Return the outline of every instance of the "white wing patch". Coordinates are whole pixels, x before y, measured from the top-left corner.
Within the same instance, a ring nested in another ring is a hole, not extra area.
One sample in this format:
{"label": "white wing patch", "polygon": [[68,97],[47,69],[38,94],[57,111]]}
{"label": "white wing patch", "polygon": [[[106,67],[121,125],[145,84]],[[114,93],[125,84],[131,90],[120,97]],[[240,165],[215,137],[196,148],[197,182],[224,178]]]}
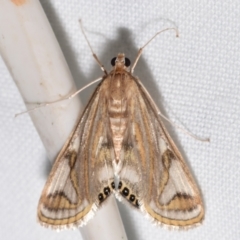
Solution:
{"label": "white wing patch", "polygon": [[173,160],[171,163],[171,166],[169,170],[169,179],[163,191],[160,196],[160,200],[159,198],[160,203],[164,205],[165,204],[169,203],[171,200],[176,194],[177,193],[182,193],[186,194],[190,196],[195,196],[196,193],[194,191],[186,176],[186,174],[183,170],[180,163],[177,161]]}
{"label": "white wing patch", "polygon": [[171,166],[169,170],[170,178],[176,190],[176,192],[179,192],[184,193],[188,195],[193,196],[196,194],[193,189],[191,185],[191,182],[189,182],[189,178],[187,177],[185,172],[183,170],[182,166],[179,161],[173,161],[175,160],[171,161]]}
{"label": "white wing patch", "polygon": [[136,171],[136,169],[132,168],[128,167],[130,168],[126,168],[126,167],[121,170],[121,175],[125,175],[123,176],[130,182],[134,184],[134,183],[138,183],[140,181],[140,177]]}
{"label": "white wing patch", "polygon": [[162,138],[160,138],[159,141],[160,142],[159,146],[161,153],[164,153],[168,148],[166,141]]}
{"label": "white wing patch", "polygon": [[[68,160],[64,159],[59,165],[59,166],[56,170],[53,177],[52,178],[52,182],[47,190],[47,194],[49,194],[62,191],[66,184],[68,185],[68,187],[72,188],[71,182],[69,186],[69,184],[67,184],[67,180],[68,180],[70,172],[70,168],[68,162]],[[57,177],[60,176],[61,176],[61,178]]]}

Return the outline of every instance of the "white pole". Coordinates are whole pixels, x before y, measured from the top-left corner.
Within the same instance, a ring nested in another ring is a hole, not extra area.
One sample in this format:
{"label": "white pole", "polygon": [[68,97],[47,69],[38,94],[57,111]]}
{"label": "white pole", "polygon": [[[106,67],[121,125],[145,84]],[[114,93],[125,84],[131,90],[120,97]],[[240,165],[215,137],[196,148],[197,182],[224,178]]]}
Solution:
{"label": "white pole", "polygon": [[[61,98],[75,91],[76,89],[73,79],[61,50],[43,10],[38,0],[33,0],[29,1],[21,0],[4,1],[0,0],[0,53],[28,108],[32,108],[33,104],[26,103],[35,103],[50,102]],[[74,127],[82,109],[82,106],[78,97],[76,97],[70,101],[66,100],[37,110],[29,113],[46,149],[48,157],[52,163]],[[94,218],[83,228],[79,228],[84,240],[92,240],[96,239],[101,240],[113,240],[127,239],[115,200],[112,197],[104,207],[99,210]]]}

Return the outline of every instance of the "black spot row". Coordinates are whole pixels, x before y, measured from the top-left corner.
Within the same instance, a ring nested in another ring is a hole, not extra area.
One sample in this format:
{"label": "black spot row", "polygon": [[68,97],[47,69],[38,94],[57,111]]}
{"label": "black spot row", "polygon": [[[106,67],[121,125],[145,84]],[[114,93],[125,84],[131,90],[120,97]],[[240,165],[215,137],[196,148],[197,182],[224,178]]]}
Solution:
{"label": "black spot row", "polygon": [[[106,187],[103,189],[103,193],[99,193],[98,198],[98,199],[100,202],[101,203],[102,202],[110,195],[111,191],[110,187],[106,186],[108,187]],[[111,185],[114,190],[115,185],[114,187],[114,183],[113,181]]]}
{"label": "black spot row", "polygon": [[123,196],[132,203],[135,207],[139,208],[139,203],[134,194],[130,194],[130,190],[126,187],[123,188],[123,190],[121,190],[122,186],[122,182],[120,180],[118,187],[118,188]]}

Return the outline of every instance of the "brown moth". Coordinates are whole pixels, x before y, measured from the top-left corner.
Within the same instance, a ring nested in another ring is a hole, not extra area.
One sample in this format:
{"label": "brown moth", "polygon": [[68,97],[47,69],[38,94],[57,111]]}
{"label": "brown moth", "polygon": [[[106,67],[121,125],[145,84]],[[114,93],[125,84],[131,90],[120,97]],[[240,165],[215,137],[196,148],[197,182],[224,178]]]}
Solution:
{"label": "brown moth", "polygon": [[[94,92],[82,115],[71,137],[59,154],[54,164],[41,196],[38,207],[38,220],[43,225],[58,229],[69,227],[77,227],[85,224],[113,192],[119,198],[125,199],[131,205],[145,213],[158,223],[178,228],[188,228],[199,224],[203,220],[204,210],[199,190],[184,160],[160,119],[159,111],[149,94],[140,81],[131,74],[142,52],[142,47],[132,69],[130,70],[130,60],[121,53],[111,61],[113,68],[110,73],[105,72],[104,76]],[[117,187],[113,177],[118,176],[119,180]]]}

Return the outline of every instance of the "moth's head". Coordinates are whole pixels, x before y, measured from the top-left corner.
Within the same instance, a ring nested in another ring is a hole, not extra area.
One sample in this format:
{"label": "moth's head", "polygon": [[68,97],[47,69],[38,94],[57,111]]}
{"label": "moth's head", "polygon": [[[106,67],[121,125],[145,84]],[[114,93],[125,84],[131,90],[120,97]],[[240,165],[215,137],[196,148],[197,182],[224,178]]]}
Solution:
{"label": "moth's head", "polygon": [[114,70],[124,70],[129,71],[129,68],[131,63],[129,59],[125,57],[125,54],[121,53],[119,53],[116,58],[115,56],[111,61],[111,65],[112,65]]}

